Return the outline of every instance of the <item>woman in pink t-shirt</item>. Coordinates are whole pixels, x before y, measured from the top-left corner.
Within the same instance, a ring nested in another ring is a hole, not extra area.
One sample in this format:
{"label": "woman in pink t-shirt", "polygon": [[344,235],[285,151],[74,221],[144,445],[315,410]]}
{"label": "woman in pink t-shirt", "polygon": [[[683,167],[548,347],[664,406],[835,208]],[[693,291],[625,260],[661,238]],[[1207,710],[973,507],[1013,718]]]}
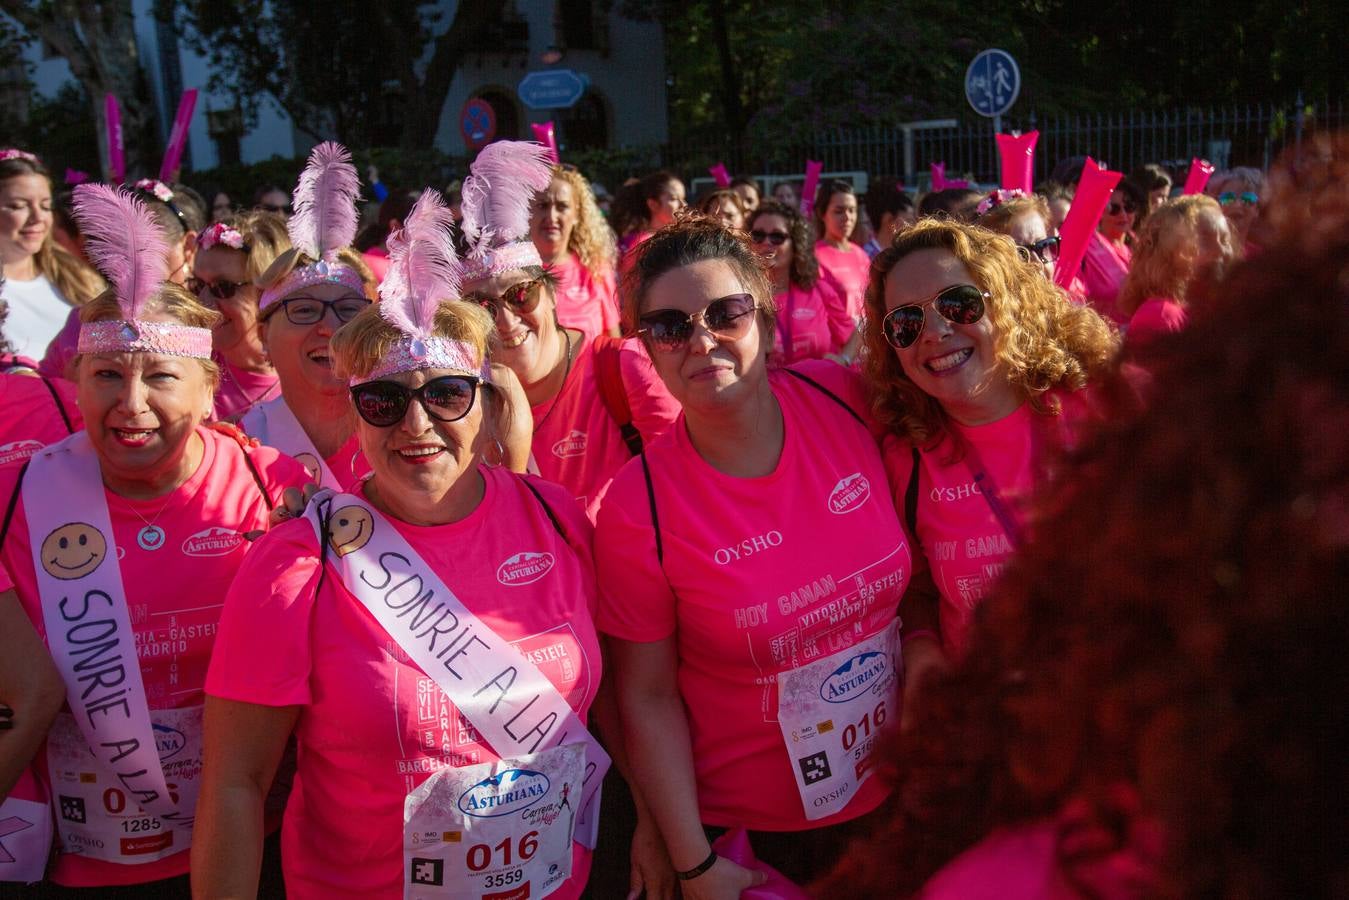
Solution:
{"label": "woman in pink t-shirt", "polygon": [[[979,204],[977,224],[988,229],[1011,237],[1023,257],[1029,261],[1039,263],[1046,278],[1053,284],[1060,248],[1060,237],[1051,231],[1049,203],[1039,194],[1027,195],[1018,190],[1010,191],[993,191]],[[1067,288],[1068,295],[1078,303],[1086,303],[1086,290],[1079,277],[1075,275]]]}
{"label": "woman in pink t-shirt", "polygon": [[0,373],[0,408],[4,408],[4,415],[0,417],[0,468],[22,465],[38,450],[67,436],[82,428],[82,418],[76,402],[76,389],[71,383],[61,379],[48,379],[40,376]]}
{"label": "woman in pink t-shirt", "polygon": [[847,312],[855,322],[859,322],[863,313],[864,296],[869,276],[870,258],[865,251],[851,240],[858,221],[859,209],[855,191],[851,183],[843,180],[832,180],[819,187],[814,205],[814,224],[818,238],[813,248],[822,275],[831,279],[841,290],[845,298]]}
{"label": "woman in pink t-shirt", "polygon": [[205,896],[250,896],[255,890],[262,800],[291,734],[298,743],[298,768],[281,838],[287,891],[290,898],[399,897],[422,886],[576,899],[586,883],[590,854],[584,845],[582,772],[603,756],[574,757],[601,674],[588,523],[564,491],[482,462],[504,410],[485,359],[493,325],[476,306],[450,301],[458,281],[445,208],[434,191],[426,191],[393,249],[380,305],[366,309],[333,336],[335,371],[349,383],[357,438],[373,473],[354,493],[332,496],[260,541],[235,580],[208,679],[207,779],[199,813],[193,887]]}
{"label": "woman in pink t-shirt", "polygon": [[888,789],[869,775],[869,752],[878,729],[898,716],[899,688],[888,667],[898,647],[896,610],[913,573],[909,543],[886,491],[884,467],[867,424],[857,376],[832,363],[819,361],[770,372],[767,362],[775,319],[765,264],[741,234],[701,217],[660,232],[638,250],[626,292],[625,318],[635,321],[662,380],[684,409],[674,427],[618,473],[601,509],[596,534],[596,563],[601,585],[600,629],[609,635],[627,756],[650,811],[638,828],[658,827],[687,899],[733,898],[763,876],[709,852],[711,834],[738,826],[750,829],[757,856],[798,880],[811,878],[884,799]]}
{"label": "woman in pink t-shirt", "polygon": [[776,314],[771,360],[774,365],[786,365],[805,359],[834,358],[847,365],[855,358],[847,354],[854,345],[855,320],[848,314],[845,298],[829,279],[822,276],[813,250],[809,226],[797,211],[773,201],[763,201],[747,222],[748,233],[757,253],[768,262]]}
{"label": "woman in pink t-shirt", "polygon": [[1095,231],[1088,242],[1082,264],[1080,276],[1087,293],[1087,300],[1101,315],[1121,325],[1126,324],[1129,318],[1118,309],[1119,294],[1129,270],[1132,258],[1132,242],[1136,217],[1140,210],[1146,210],[1146,199],[1133,183],[1126,179],[1116,187]]}
{"label": "woman in pink t-shirt", "polygon": [[[661,170],[647,175],[638,182],[625,186],[616,204],[620,228],[633,228],[630,233],[624,234],[625,246],[620,255],[619,273],[621,278],[630,265],[630,258],[634,250],[657,230],[674,222],[676,216],[686,205],[686,195],[684,183],[671,172]],[[634,219],[631,223],[621,221],[625,219]]]}
{"label": "woman in pink t-shirt", "polygon": [[588,339],[602,334],[618,336],[619,328],[614,269],[616,254],[613,235],[599,210],[587,180],[572,167],[554,167],[550,185],[535,197],[531,212],[530,236],[543,262],[556,280],[554,291],[557,317],[563,326],[580,330]]}
{"label": "woman in pink t-shirt", "polygon": [[865,371],[873,408],[891,433],[885,450],[896,493],[916,515],[913,524],[941,596],[941,641],[949,655],[961,656],[970,619],[1020,542],[1027,503],[1043,481],[1052,450],[1070,438],[1072,426],[1089,411],[1084,388],[1104,376],[1115,362],[1116,339],[1111,328],[1090,308],[1074,304],[1042,274],[1040,261],[1026,261],[1009,238],[978,227],[941,220],[924,220],[903,233],[874,262],[867,318],[881,326],[869,332]]}
{"label": "woman in pink t-shirt", "polygon": [[1143,347],[1158,336],[1181,331],[1188,322],[1188,298],[1198,292],[1217,284],[1237,256],[1232,232],[1219,204],[1211,198],[1201,194],[1184,196],[1165,203],[1149,216],[1139,236],[1133,266],[1121,292],[1119,309],[1131,317],[1126,334],[1126,346],[1133,350]]}
{"label": "woman in pink t-shirt", "polygon": [[[200,777],[202,687],[226,590],[243,555],[247,533],[266,528],[271,505],[283,488],[304,483],[300,465],[268,448],[245,449],[235,438],[201,427],[210,412],[219,369],[209,358],[214,314],[175,284],[137,285],[139,304],[129,303],[126,281],[108,272],[115,288],[84,307],[77,372],[79,406],[87,427],[18,466],[0,468],[0,496],[7,507],[0,564],[15,588],[0,601],[17,601],[51,652],[29,642],[17,649],[0,630],[6,663],[49,672],[54,660],[67,682],[56,686],[56,708],[34,709],[44,694],[8,696],[22,740],[7,735],[0,786],[9,789],[12,763],[22,767],[32,758],[36,783],[49,787],[59,839],[50,879],[66,889],[138,884],[145,894],[185,895],[191,826],[174,826],[165,812],[190,820]],[[146,742],[157,748],[162,771],[130,773],[116,767]],[[90,245],[97,256],[103,236],[90,230]],[[155,238],[135,247],[149,257]],[[70,709],[52,720],[64,699]],[[167,783],[167,799],[153,785]]]}

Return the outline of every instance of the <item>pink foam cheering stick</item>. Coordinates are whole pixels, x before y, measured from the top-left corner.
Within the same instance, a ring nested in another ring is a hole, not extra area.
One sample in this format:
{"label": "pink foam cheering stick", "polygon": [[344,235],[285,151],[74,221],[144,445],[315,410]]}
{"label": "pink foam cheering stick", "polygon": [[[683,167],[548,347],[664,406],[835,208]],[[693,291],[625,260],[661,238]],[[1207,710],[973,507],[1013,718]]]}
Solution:
{"label": "pink foam cheering stick", "polygon": [[821,161],[807,160],[804,183],[799,203],[802,216],[810,217],[823,165]]}
{"label": "pink foam cheering stick", "polygon": [[120,108],[116,97],[109,92],[105,97],[105,115],[107,135],[109,169],[112,183],[119,184],[125,181],[125,154],[122,129],[120,118]]}
{"label": "pink foam cheering stick", "polygon": [[1123,173],[1104,169],[1088,156],[1069,211],[1060,231],[1060,254],[1055,269],[1055,283],[1066,289],[1080,268],[1088,243],[1115,188],[1123,177]]}
{"label": "pink foam cheering stick", "polygon": [[1035,146],[1039,135],[1038,131],[1031,131],[1020,135],[1011,135],[999,134],[995,136],[1001,162],[1001,187],[1005,190],[1020,190],[1028,194],[1033,191]]}
{"label": "pink foam cheering stick", "polygon": [[530,123],[537,142],[542,144],[547,148],[554,164],[560,163],[560,158],[555,136],[555,128],[553,120],[541,123]]}
{"label": "pink foam cheering stick", "polygon": [[189,135],[189,128],[197,100],[198,93],[197,89],[188,89],[182,93],[159,174],[159,181],[167,183],[175,180]]}
{"label": "pink foam cheering stick", "polygon": [[936,192],[944,190],[946,186],[945,171],[945,162],[930,162],[931,186],[931,191]]}
{"label": "pink foam cheering stick", "polygon": [[1183,191],[1185,195],[1197,194],[1202,193],[1215,170],[1215,166],[1207,160],[1193,157]]}
{"label": "pink foam cheering stick", "polygon": [[717,854],[745,868],[764,871],[768,878],[764,884],[741,891],[741,900],[810,900],[810,895],[777,870],[758,860],[754,855],[747,832],[742,828],[736,828],[721,835],[712,845]]}
{"label": "pink foam cheering stick", "polygon": [[718,188],[726,188],[730,186],[731,178],[723,162],[719,162],[709,168],[708,172],[712,175]]}

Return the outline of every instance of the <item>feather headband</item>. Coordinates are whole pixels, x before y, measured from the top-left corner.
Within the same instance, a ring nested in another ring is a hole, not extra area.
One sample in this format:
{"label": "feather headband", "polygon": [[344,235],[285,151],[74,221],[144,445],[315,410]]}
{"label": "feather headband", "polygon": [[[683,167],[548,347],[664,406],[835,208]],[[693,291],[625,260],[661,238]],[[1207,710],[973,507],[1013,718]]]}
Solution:
{"label": "feather headband", "polygon": [[434,329],[441,303],[459,298],[463,279],[463,266],[455,250],[452,233],[453,216],[437,191],[425,189],[406,219],[402,230],[391,236],[388,242],[389,269],[380,287],[379,315],[403,333],[368,376],[352,379],[352,384],[381,378],[395,373],[432,368],[447,368],[475,374],[485,381],[489,381],[489,370],[485,359],[479,361],[476,349],[468,343],[438,336]]}
{"label": "feather headband", "polygon": [[542,265],[542,260],[528,237],[531,206],[537,193],[547,188],[552,178],[551,159],[547,147],[533,142],[504,141],[487,145],[471,165],[462,189],[462,231],[470,246],[465,265],[465,279],[470,280],[488,278],[513,269]]}
{"label": "feather headband", "polygon": [[365,292],[360,274],[337,261],[337,253],[355,240],[358,222],[359,179],[347,148],[335,142],[324,142],[314,148],[294,192],[294,213],[286,223],[292,247],[316,261],[310,265],[297,267],[262,293],[259,302],[260,309],[265,309],[296,290],[319,284],[332,283],[341,284],[358,293]]}
{"label": "feather headband", "polygon": [[122,312],[123,320],[82,323],[78,343],[79,353],[146,352],[201,358],[211,358],[211,330],[169,322],[152,322],[142,319],[148,302],[159,292],[167,278],[169,246],[163,230],[143,202],[127,191],[104,184],[92,183],[76,186],[74,193],[74,213],[87,239],[86,251],[91,261],[109,280]]}

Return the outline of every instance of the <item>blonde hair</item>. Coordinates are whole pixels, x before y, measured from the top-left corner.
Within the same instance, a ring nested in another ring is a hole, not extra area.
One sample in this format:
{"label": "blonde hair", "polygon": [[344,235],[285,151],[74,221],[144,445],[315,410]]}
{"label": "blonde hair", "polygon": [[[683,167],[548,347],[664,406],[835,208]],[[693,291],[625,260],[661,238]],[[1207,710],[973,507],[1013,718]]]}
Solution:
{"label": "blonde hair", "polygon": [[[214,328],[223,318],[218,312],[205,306],[191,293],[183,287],[166,281],[157,293],[146,302],[145,312],[161,312],[180,324],[200,328]],[[121,320],[125,315],[113,290],[108,289],[82,307],[79,314],[81,323]],[[198,359],[214,390],[220,383],[220,367],[213,359]],[[83,354],[78,354],[71,360],[69,372],[79,366]]]}
{"label": "blonde hair", "polygon": [[596,275],[614,267],[616,258],[615,238],[596,202],[593,192],[584,176],[575,168],[554,167],[552,179],[564,182],[571,188],[577,214],[577,221],[571,233],[567,249],[576,255],[585,268]]}
{"label": "blonde hair", "polygon": [[[50,282],[67,302],[76,307],[84,305],[105,290],[106,284],[96,270],[55,242],[53,236],[55,223],[60,217],[53,212],[53,227],[48,229],[41,245],[33,257],[36,270]],[[49,193],[53,190],[49,173],[40,162],[20,157],[0,161],[0,182],[31,175],[40,177],[46,181]]]}
{"label": "blonde hair", "polygon": [[1008,234],[1014,221],[1026,214],[1038,214],[1045,224],[1047,233],[1052,220],[1046,199],[1038,194],[1033,194],[1028,196],[1015,198],[995,206],[979,219],[977,224],[987,229],[1003,234]]}
{"label": "blonde hair", "polygon": [[1039,265],[1022,259],[1010,238],[973,225],[927,217],[903,232],[873,262],[865,300],[869,326],[865,331],[866,352],[864,370],[874,412],[882,425],[920,446],[936,446],[947,433],[947,416],[941,405],[909,379],[879,326],[885,315],[885,279],[898,261],[917,251],[935,249],[950,252],[968,269],[977,287],[989,293],[985,314],[993,324],[995,356],[1005,369],[1010,383],[1042,414],[1058,414],[1058,402],[1046,393],[1055,388],[1078,389],[1109,374],[1116,355],[1119,340],[1111,326],[1089,307],[1077,305],[1042,275]]}
{"label": "blonde hair", "polygon": [[1148,217],[1135,242],[1130,271],[1121,289],[1118,305],[1123,313],[1132,314],[1150,297],[1163,297],[1171,299],[1182,305],[1186,303],[1189,285],[1195,274],[1194,269],[1200,221],[1207,212],[1222,220],[1221,206],[1211,197],[1200,194],[1181,196],[1165,203]]}
{"label": "blonde hair", "polygon": [[243,238],[247,249],[243,251],[246,255],[245,272],[247,279],[256,284],[282,254],[291,248],[290,240],[285,221],[279,214],[258,210],[239,212],[225,221],[239,232]]}

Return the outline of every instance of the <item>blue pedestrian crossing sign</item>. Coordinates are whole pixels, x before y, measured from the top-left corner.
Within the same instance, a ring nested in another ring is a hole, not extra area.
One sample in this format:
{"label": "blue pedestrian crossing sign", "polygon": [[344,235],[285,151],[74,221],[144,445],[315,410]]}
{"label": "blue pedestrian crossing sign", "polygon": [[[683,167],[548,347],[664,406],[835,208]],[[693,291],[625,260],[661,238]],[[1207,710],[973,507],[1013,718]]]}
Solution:
{"label": "blue pedestrian crossing sign", "polygon": [[965,91],[967,99],[976,112],[987,117],[1000,116],[1009,110],[1019,95],[1021,78],[1017,64],[1010,54],[1000,49],[987,49],[978,54],[967,69],[965,80]]}

